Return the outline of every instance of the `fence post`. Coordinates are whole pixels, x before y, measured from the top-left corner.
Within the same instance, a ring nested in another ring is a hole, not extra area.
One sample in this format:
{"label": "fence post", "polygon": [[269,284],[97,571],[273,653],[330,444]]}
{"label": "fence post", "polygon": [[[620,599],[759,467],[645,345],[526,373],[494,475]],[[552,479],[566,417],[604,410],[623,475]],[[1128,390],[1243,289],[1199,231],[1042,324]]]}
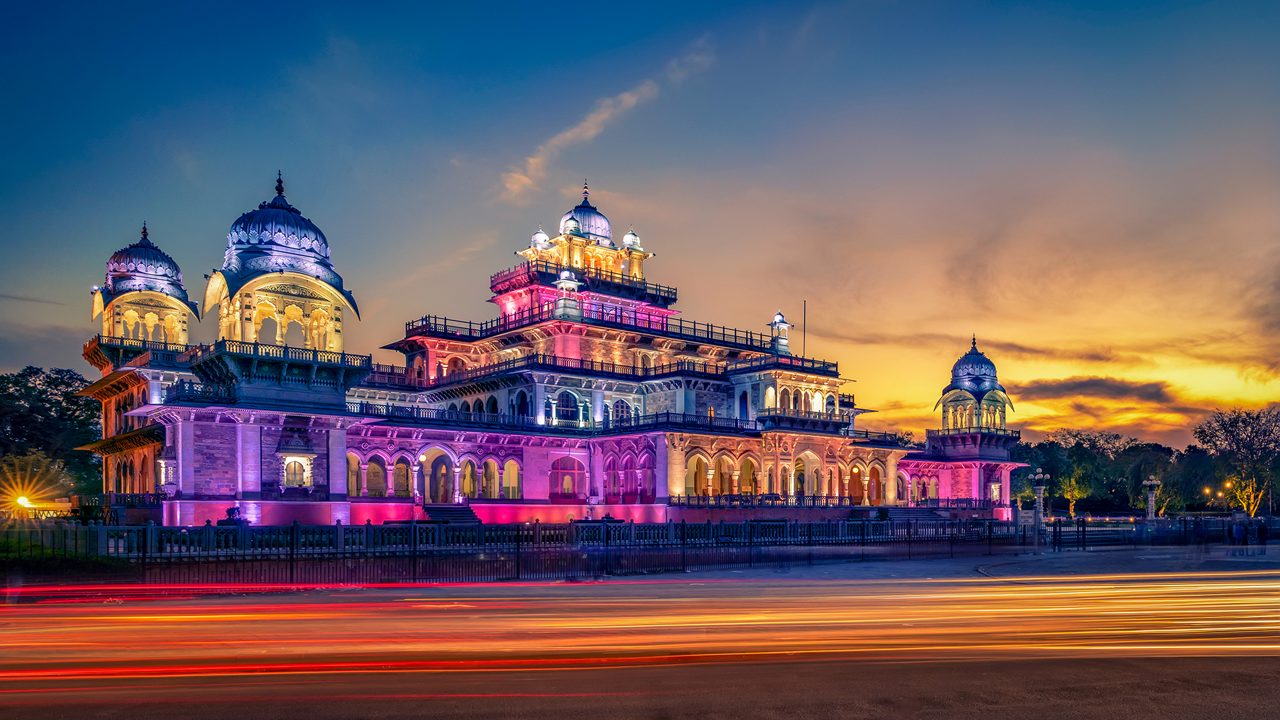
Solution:
{"label": "fence post", "polygon": [[754,552],[754,523],[749,520],[747,522],[747,535],[748,557],[748,566],[753,568]]}
{"label": "fence post", "polygon": [[907,520],[907,537],[908,559],[912,559],[913,529],[914,520]]}
{"label": "fence post", "polygon": [[334,549],[336,554],[340,556],[344,554],[344,545],[345,535],[343,526],[340,519],[335,520],[334,539]]}
{"label": "fence post", "polygon": [[994,520],[990,518],[987,522],[987,532],[988,550],[987,555],[993,555],[993,528]]}
{"label": "fence post", "polygon": [[515,538],[515,580],[519,582],[521,575],[521,561],[522,539],[523,531],[525,526],[522,524],[517,524],[515,528],[516,537]]}
{"label": "fence post", "polygon": [[687,526],[686,521],[682,518],[680,529],[681,553],[681,572],[687,572],[687,559],[686,555],[687,551]]}
{"label": "fence post", "polygon": [[410,534],[410,545],[411,551],[410,555],[411,571],[411,582],[417,582],[418,568],[417,557],[418,559],[418,527],[416,523],[416,517],[412,517],[409,528]]}
{"label": "fence post", "polygon": [[289,554],[288,552],[290,583],[296,582],[296,555],[300,540],[300,527],[299,522],[295,519],[290,528],[290,533]]}

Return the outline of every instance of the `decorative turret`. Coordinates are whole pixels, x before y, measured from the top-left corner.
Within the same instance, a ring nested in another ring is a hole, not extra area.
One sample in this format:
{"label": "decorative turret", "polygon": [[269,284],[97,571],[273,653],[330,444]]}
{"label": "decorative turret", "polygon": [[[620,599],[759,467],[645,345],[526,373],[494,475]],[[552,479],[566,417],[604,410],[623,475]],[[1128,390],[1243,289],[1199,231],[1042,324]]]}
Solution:
{"label": "decorative turret", "polygon": [[278,173],[274,197],[240,216],[230,227],[223,266],[210,277],[203,302],[206,315],[217,305],[219,317],[219,338],[336,351],[342,350],[342,312],[346,308],[360,316],[353,294],[343,287],[343,280],[331,264],[329,243],[322,231],[286,200],[282,176]]}
{"label": "decorative turret", "polygon": [[789,346],[789,331],[792,326],[785,318],[782,312],[779,310],[768,325],[771,329],[773,349],[776,354],[783,355],[790,355],[791,353]]}
{"label": "decorative turret", "polygon": [[970,349],[953,364],[951,382],[943,390],[935,409],[942,407],[943,430],[980,428],[991,429],[1004,429],[1006,424],[1006,413],[1013,405],[998,380],[996,368],[993,362],[976,347],[976,334],[972,339]]}
{"label": "decorative turret", "polygon": [[1006,414],[1014,406],[999,382],[995,364],[978,348],[975,335],[969,350],[954,363],[950,382],[943,390],[934,410],[941,409],[941,429],[926,431],[926,444],[928,453],[952,459],[973,459],[997,461],[1008,461],[1010,448],[1018,442],[1020,433],[1006,429]]}
{"label": "decorative turret", "polygon": [[102,315],[102,336],[186,345],[188,341],[188,314],[199,318],[199,308],[188,299],[180,268],[172,258],[151,242],[148,229],[144,222],[138,241],[114,253],[107,261],[104,285],[92,287],[92,319]]}

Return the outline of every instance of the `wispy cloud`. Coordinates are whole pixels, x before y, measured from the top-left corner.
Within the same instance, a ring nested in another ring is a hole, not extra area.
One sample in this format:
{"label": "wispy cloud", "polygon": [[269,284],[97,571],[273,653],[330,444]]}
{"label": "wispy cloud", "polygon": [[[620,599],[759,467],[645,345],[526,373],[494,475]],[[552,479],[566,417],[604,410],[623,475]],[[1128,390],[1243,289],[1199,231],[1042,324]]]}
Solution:
{"label": "wispy cloud", "polygon": [[65,305],[65,303],[53,300],[43,298],[3,293],[0,293],[0,300],[14,301],[61,306]]}
{"label": "wispy cloud", "polygon": [[[546,177],[548,167],[567,147],[592,141],[610,125],[636,107],[659,96],[662,85],[658,78],[649,78],[618,94],[598,100],[593,109],[571,126],[557,133],[543,143],[519,165],[502,174],[503,199],[518,206],[527,204],[531,193],[535,191]],[[707,38],[703,37],[691,45],[682,56],[673,59],[666,64],[663,77],[669,83],[678,84],[691,75],[706,70],[714,61],[714,53]]]}
{"label": "wispy cloud", "polygon": [[1025,400],[1066,399],[1083,397],[1137,400],[1158,403],[1171,403],[1175,401],[1175,394],[1167,383],[1155,381],[1149,382],[1135,381],[1111,377],[1096,377],[1079,376],[1066,378],[1025,381],[1018,384],[1018,395]]}

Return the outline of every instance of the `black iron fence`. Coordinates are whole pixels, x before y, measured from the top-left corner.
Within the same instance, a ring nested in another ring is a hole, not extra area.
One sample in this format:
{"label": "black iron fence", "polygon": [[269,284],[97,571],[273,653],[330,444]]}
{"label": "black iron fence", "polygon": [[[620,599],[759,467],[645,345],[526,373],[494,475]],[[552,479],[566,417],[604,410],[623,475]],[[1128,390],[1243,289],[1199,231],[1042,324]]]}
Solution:
{"label": "black iron fence", "polygon": [[777,566],[901,558],[950,557],[1017,552],[1027,544],[1025,534],[1012,524],[989,521],[903,521],[853,520],[804,523],[775,521],[646,524],[600,521],[563,524],[457,525],[428,523],[266,527],[234,526],[171,527],[34,524],[0,530],[0,558],[23,561],[27,567],[48,560],[72,560],[110,563],[120,579],[150,582],[232,582],[349,583],[438,581],[447,582],[549,580],[736,567]]}

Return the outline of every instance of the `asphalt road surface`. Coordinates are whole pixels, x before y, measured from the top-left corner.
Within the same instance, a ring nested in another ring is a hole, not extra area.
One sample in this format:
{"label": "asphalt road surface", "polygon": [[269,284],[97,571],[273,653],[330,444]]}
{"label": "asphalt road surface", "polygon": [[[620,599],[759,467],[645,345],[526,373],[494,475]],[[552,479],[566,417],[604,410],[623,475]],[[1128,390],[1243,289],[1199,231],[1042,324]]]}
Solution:
{"label": "asphalt road surface", "polygon": [[1155,550],[991,560],[892,562],[830,566],[780,572],[760,570],[572,583],[392,586],[356,589],[213,587],[9,587],[0,606],[0,718],[539,718],[902,718],[1271,718],[1280,706],[1280,565],[1268,557]]}

